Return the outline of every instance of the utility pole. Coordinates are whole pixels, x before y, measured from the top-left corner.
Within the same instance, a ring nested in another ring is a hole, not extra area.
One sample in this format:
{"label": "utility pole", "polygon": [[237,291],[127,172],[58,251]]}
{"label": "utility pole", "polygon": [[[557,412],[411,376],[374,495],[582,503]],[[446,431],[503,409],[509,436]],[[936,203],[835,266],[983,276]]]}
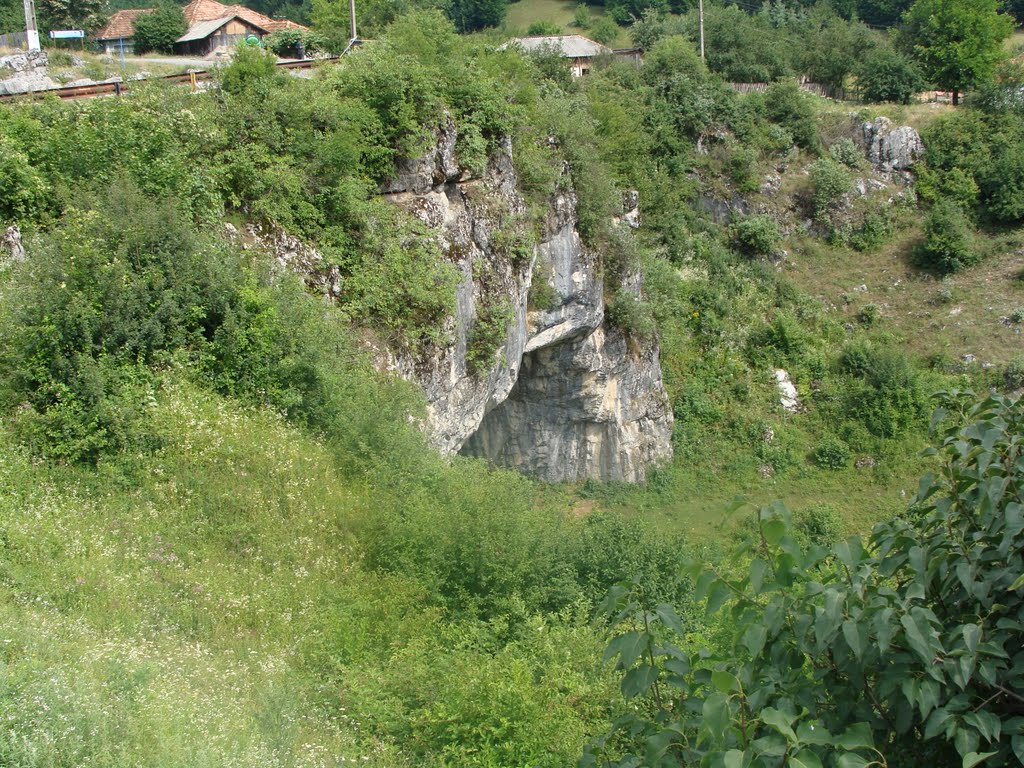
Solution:
{"label": "utility pole", "polygon": [[350,22],[351,35],[350,42],[350,46],[354,44],[358,40],[356,23],[355,0],[349,0]]}
{"label": "utility pole", "polygon": [[700,58],[703,58],[703,0],[699,0],[698,4],[699,8],[700,18]]}
{"label": "utility pole", "polygon": [[40,51],[40,44],[36,18],[35,4],[33,0],[23,0],[26,25],[27,42],[29,51]]}

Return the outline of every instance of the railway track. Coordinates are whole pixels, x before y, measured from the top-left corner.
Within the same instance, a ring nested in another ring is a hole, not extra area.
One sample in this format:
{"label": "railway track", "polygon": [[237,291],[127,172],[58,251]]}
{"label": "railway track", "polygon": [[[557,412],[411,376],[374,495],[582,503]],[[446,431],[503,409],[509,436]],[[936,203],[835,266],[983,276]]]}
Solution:
{"label": "railway track", "polygon": [[[157,76],[135,80],[56,88],[15,94],[0,94],[0,102],[31,99],[39,99],[54,95],[63,100],[67,100],[124,94],[139,84],[149,81],[160,81],[176,84],[188,84],[197,89],[199,83],[211,80],[213,76],[213,70],[201,70],[180,74]],[[303,69],[310,69],[324,62],[336,62],[341,58],[337,56],[319,59],[289,60],[277,62],[276,66],[284,70]]]}

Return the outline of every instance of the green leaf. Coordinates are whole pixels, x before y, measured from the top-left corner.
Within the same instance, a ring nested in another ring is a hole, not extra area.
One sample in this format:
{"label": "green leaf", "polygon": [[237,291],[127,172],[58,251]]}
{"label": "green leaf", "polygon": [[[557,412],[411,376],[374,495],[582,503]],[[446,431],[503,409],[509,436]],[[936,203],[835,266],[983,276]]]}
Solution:
{"label": "green leaf", "polygon": [[1010,587],[1008,591],[1016,591],[1024,588],[1024,573],[1016,579]]}
{"label": "green leaf", "polygon": [[709,617],[714,614],[722,607],[732,594],[728,586],[722,580],[716,580],[711,587],[709,595],[707,599],[706,613]]}
{"label": "green leaf", "polygon": [[776,518],[767,521],[762,524],[762,534],[769,546],[777,546],[786,532],[786,523],[780,519]]}
{"label": "green leaf", "polygon": [[828,730],[818,722],[809,722],[805,721],[798,724],[796,731],[798,739],[801,744],[818,745],[832,745],[835,739]]}
{"label": "green leaf", "polygon": [[710,733],[714,741],[721,742],[730,721],[730,711],[727,697],[720,693],[712,693],[704,702],[702,707],[703,723]]}
{"label": "green leaf", "polygon": [[667,628],[671,629],[678,636],[682,637],[685,633],[680,620],[673,606],[666,604],[660,604],[656,607],[655,612]]}
{"label": "green leaf", "polygon": [[649,690],[657,678],[658,672],[656,668],[646,664],[642,664],[631,670],[624,676],[621,686],[621,691],[626,699],[631,699]]}
{"label": "green leaf", "polygon": [[731,749],[724,755],[724,764],[725,768],[743,768],[745,759],[745,755],[744,752],[735,749]]}
{"label": "green leaf", "polygon": [[976,652],[981,636],[981,629],[978,625],[969,623],[963,626],[962,631],[966,647],[972,654]]}
{"label": "green leaf", "polygon": [[803,749],[799,752],[790,758],[789,764],[795,768],[823,768],[822,762],[817,754],[808,749]]}
{"label": "green leaf", "polygon": [[761,713],[761,719],[767,725],[773,728],[785,737],[792,743],[797,743],[798,739],[792,728],[792,724],[796,721],[796,717],[785,713],[772,707],[765,707]]}
{"label": "green leaf", "polygon": [[751,562],[750,571],[750,584],[752,591],[756,594],[760,594],[763,586],[765,577],[768,572],[768,565],[762,558],[756,558]]}
{"label": "green leaf", "polygon": [[910,646],[926,664],[931,664],[934,657],[933,647],[930,641],[935,632],[924,616],[916,610],[913,615],[907,614],[901,617],[900,621],[905,631],[905,635]]}
{"label": "green leaf", "polygon": [[855,753],[849,752],[842,754],[838,757],[837,768],[864,768],[870,764],[869,760]]}
{"label": "green leaf", "polygon": [[762,624],[753,624],[744,633],[742,639],[742,643],[752,657],[756,658],[760,655],[766,643],[767,637],[767,628]]}
{"label": "green leaf", "polygon": [[631,667],[636,660],[640,657],[647,645],[650,635],[634,630],[615,637],[609,644],[604,653],[605,663],[619,655],[619,662],[623,668]]}
{"label": "green leaf", "polygon": [[857,660],[861,660],[863,656],[864,646],[866,639],[866,629],[862,630],[858,623],[852,620],[845,620],[842,625],[843,636]]}
{"label": "green leaf", "polygon": [[997,753],[995,752],[978,753],[974,752],[971,752],[966,755],[963,758],[962,768],[972,768]]}
{"label": "green leaf", "polygon": [[850,751],[858,749],[874,749],[874,743],[872,731],[869,723],[861,722],[852,725],[842,734],[836,740],[836,746],[842,749]]}
{"label": "green leaf", "polygon": [[729,693],[739,690],[739,681],[735,675],[727,671],[721,670],[712,670],[712,682],[716,689],[723,693]]}

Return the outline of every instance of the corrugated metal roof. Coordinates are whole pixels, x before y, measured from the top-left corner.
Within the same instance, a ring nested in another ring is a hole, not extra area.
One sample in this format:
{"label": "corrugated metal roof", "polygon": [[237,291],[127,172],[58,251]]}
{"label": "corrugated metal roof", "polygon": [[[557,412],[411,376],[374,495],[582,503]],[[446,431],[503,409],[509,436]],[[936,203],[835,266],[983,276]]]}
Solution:
{"label": "corrugated metal roof", "polygon": [[548,46],[560,50],[563,56],[569,58],[581,58],[592,57],[607,53],[611,53],[611,49],[581,35],[548,35],[544,36],[532,36],[513,38],[499,48],[505,48],[511,45],[516,45],[527,51],[535,51],[543,47]]}
{"label": "corrugated metal roof", "polygon": [[175,42],[182,43],[204,39],[212,34],[232,20],[236,16],[228,16],[223,18],[199,22],[194,25],[181,37]]}

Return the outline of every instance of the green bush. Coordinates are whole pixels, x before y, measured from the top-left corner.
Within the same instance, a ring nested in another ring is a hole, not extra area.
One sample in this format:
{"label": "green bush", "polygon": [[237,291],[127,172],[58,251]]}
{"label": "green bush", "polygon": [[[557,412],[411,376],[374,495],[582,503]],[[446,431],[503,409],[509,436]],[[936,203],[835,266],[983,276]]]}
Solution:
{"label": "green bush", "polygon": [[474,375],[487,374],[496,363],[495,354],[507,339],[508,329],[513,317],[511,304],[506,299],[502,298],[483,305],[479,310],[470,328],[467,340],[466,362],[468,370]]}
{"label": "green bush", "polygon": [[862,99],[869,102],[894,102],[907,105],[915,95],[925,89],[926,84],[920,71],[913,62],[886,45],[878,45],[861,58],[854,71],[857,81],[857,88]]}
{"label": "green bush", "polygon": [[221,87],[229,93],[238,94],[250,89],[265,89],[273,81],[283,76],[276,66],[275,59],[261,48],[242,44],[236,47],[231,63],[220,71],[219,76]]}
{"label": "green bush", "polygon": [[610,45],[614,43],[618,37],[621,31],[621,27],[610,16],[606,15],[601,17],[591,24],[588,35],[595,41],[604,45]]}
{"label": "green bush", "polygon": [[734,237],[740,248],[748,254],[758,256],[771,255],[777,248],[781,238],[777,222],[773,217],[766,215],[754,215],[741,220],[733,226]]}
{"label": "green bush", "polygon": [[843,137],[829,147],[829,156],[835,161],[851,169],[857,169],[864,165],[864,159],[863,154],[857,145],[849,137]]}
{"label": "green bush", "polygon": [[632,338],[643,343],[650,343],[656,338],[657,326],[650,305],[629,291],[619,290],[606,309],[606,316],[609,322]]}
{"label": "green bush", "polygon": [[549,36],[560,35],[562,30],[557,24],[549,21],[541,20],[532,22],[527,29],[527,35],[532,36]]}
{"label": "green bush", "polygon": [[811,96],[803,91],[795,81],[785,81],[773,84],[763,96],[763,108],[766,115],[771,121],[780,125],[788,130],[797,145],[806,149],[817,149],[819,142],[817,120]]}
{"label": "green bush", "polygon": [[975,246],[970,222],[960,206],[948,200],[939,200],[927,214],[924,225],[925,239],[918,249],[917,257],[920,265],[936,270],[942,275],[960,271],[976,264],[981,260],[981,253]]}
{"label": "green bush", "polygon": [[10,138],[0,133],[0,189],[4,190],[0,196],[0,223],[30,221],[42,217],[50,206],[50,187],[45,178],[33,165],[29,159]]}
{"label": "green bush", "polygon": [[584,30],[589,29],[593,22],[593,17],[589,9],[585,3],[580,3],[576,8],[574,14],[573,26]]}
{"label": "green bush", "polygon": [[813,461],[820,467],[833,470],[843,469],[849,464],[851,453],[849,447],[839,439],[830,437],[822,440],[812,452],[811,456]]}
{"label": "green bush", "polygon": [[829,158],[822,158],[814,163],[810,169],[810,178],[812,190],[812,201],[814,218],[821,223],[829,222],[836,209],[841,203],[850,188],[850,175],[846,168]]}
{"label": "green bush", "polygon": [[896,437],[921,424],[926,409],[927,399],[918,373],[905,355],[894,349],[877,347],[867,343],[854,343],[846,346],[840,354],[839,370],[852,378],[846,385],[843,400],[843,413],[862,422],[873,435],[886,438]]}
{"label": "green bush", "polygon": [[264,46],[278,56],[283,57],[298,57],[298,44],[302,44],[306,55],[330,52],[328,40],[313,30],[304,30],[293,28],[279,29],[263,39]]}
{"label": "green bush", "polygon": [[163,53],[172,53],[174,44],[185,32],[188,27],[181,7],[165,3],[152,12],[140,14],[134,21],[134,49],[136,53],[158,52]]}
{"label": "green bush", "polygon": [[1024,388],[1024,357],[1018,357],[1008,363],[1004,369],[1003,376],[1005,385],[1008,390],[1018,390]]}
{"label": "green bush", "polygon": [[857,318],[860,323],[867,327],[872,327],[877,323],[881,315],[880,308],[877,304],[871,303],[863,305],[857,314]]}

